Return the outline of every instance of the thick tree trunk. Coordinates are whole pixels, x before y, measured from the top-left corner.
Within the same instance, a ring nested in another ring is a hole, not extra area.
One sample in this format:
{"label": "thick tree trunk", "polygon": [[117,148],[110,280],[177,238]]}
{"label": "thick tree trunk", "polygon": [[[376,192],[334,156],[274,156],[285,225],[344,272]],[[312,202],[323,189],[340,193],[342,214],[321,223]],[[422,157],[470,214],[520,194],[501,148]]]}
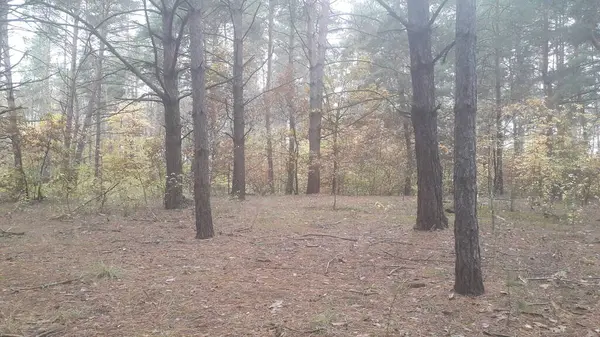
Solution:
{"label": "thick tree trunk", "polygon": [[9,5],[7,0],[0,0],[0,64],[2,65],[4,78],[6,82],[4,85],[9,113],[9,136],[11,141],[14,163],[14,168],[16,172],[16,191],[15,195],[23,193],[29,199],[29,190],[25,173],[23,168],[21,144],[21,134],[19,126],[19,109],[16,104],[14,93],[14,85],[12,77],[12,64],[10,58],[10,48],[8,34],[8,19]]}
{"label": "thick tree trunk", "polygon": [[194,127],[193,131],[194,135],[194,198],[195,202],[196,234],[196,239],[206,239],[214,236],[213,224],[210,201],[211,190],[210,173],[209,169],[210,161],[210,146],[208,134],[208,119],[205,107],[205,72],[206,66],[204,62],[204,43],[202,19],[201,0],[196,0],[197,7],[191,9],[189,20],[190,40],[190,50],[192,81],[192,95],[193,103],[192,112]]}
{"label": "thick tree trunk", "polygon": [[316,33],[314,27],[314,19],[316,15],[316,2],[309,6],[308,10],[309,14],[307,22],[308,24],[307,30],[309,45],[310,87],[309,106],[310,110],[309,119],[309,165],[307,187],[307,194],[316,194],[320,192],[320,173],[321,159],[320,155],[322,112],[324,84],[323,83],[326,48],[328,30],[329,8],[329,0],[321,0],[321,7],[318,16]]}
{"label": "thick tree trunk", "polygon": [[182,164],[181,145],[182,131],[180,115],[178,79],[177,63],[178,43],[173,36],[174,24],[173,20],[175,16],[171,11],[177,10],[172,8],[170,9],[163,9],[162,18],[162,27],[164,32],[162,37],[163,51],[163,59],[162,66],[163,74],[162,83],[164,90],[162,101],[164,108],[165,132],[166,185],[165,189],[164,204],[166,209],[176,209],[182,207],[183,203],[183,195],[182,176],[183,172]]}
{"label": "thick tree trunk", "polygon": [[464,295],[478,296],[484,293],[484,288],[482,275],[477,214],[477,183],[476,146],[476,113],[477,109],[476,76],[476,0],[457,0],[456,32],[456,62],[455,127],[454,166],[455,247],[456,257],[454,290],[458,293]]}
{"label": "thick tree trunk", "polygon": [[233,120],[233,148],[233,164],[232,195],[236,197],[240,200],[244,200],[246,192],[245,173],[245,125],[243,89],[244,84],[243,73],[243,28],[242,5],[237,0],[232,10],[232,14],[234,30],[234,55],[233,78],[233,99],[234,103]]}
{"label": "thick tree trunk", "polygon": [[[266,135],[267,139],[266,143],[267,161],[267,181],[271,195],[275,193],[274,176],[273,150],[272,139],[271,106],[271,100],[272,94],[268,92],[266,96],[265,113]],[[274,22],[274,18],[275,4],[274,0],[269,0],[268,46],[268,55],[267,70],[266,89],[269,91],[272,89],[272,79],[273,71],[272,67]]]}
{"label": "thick tree trunk", "polygon": [[416,230],[424,230],[443,229],[448,227],[448,221],[444,213],[442,201],[442,169],[439,156],[439,149],[437,129],[437,109],[435,105],[434,66],[431,47],[431,28],[429,22],[429,1],[423,0],[408,0],[408,12],[410,27],[408,31],[411,65],[412,90],[413,98],[411,112],[411,117],[415,134],[415,145],[417,170],[418,198]]}
{"label": "thick tree trunk", "polygon": [[294,69],[295,65],[294,61],[295,45],[295,35],[296,33],[294,29],[296,4],[294,0],[290,0],[289,9],[290,13],[289,35],[288,66],[288,80],[289,84],[286,96],[286,103],[288,111],[289,126],[288,143],[288,156],[286,164],[287,177],[285,193],[289,195],[294,193],[297,194],[297,186],[295,183],[297,180],[297,171],[296,128],[295,95],[295,83],[293,83],[295,73]]}

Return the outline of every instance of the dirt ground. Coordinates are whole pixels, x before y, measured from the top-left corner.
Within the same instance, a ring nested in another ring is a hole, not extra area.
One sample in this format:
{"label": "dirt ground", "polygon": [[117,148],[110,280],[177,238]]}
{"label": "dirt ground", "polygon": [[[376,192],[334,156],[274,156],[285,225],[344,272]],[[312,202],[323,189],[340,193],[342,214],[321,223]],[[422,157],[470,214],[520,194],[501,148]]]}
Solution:
{"label": "dirt ground", "polygon": [[53,204],[3,206],[0,228],[18,235],[0,233],[0,336],[430,336],[600,336],[600,221],[599,207],[591,207],[581,225],[563,226],[525,209],[514,214],[501,209],[493,230],[488,210],[480,210],[486,294],[478,298],[466,298],[452,294],[454,257],[452,230],[422,233],[411,230],[415,220],[415,200],[398,197],[339,197],[337,210],[332,210],[332,196],[253,197],[244,202],[216,198],[213,203],[217,236],[207,241],[194,240],[193,210],[165,211],[158,207],[137,210],[124,216],[122,210],[51,220],[63,211]]}

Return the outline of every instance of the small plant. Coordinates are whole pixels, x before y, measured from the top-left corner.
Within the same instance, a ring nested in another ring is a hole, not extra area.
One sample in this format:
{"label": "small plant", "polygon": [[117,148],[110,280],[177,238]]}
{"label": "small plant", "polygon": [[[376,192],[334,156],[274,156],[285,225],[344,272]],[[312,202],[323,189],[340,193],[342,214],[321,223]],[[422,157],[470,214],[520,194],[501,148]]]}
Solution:
{"label": "small plant", "polygon": [[110,265],[106,265],[105,263],[101,262],[96,267],[94,273],[93,273],[96,278],[101,279],[107,279],[112,280],[121,278],[122,274],[121,270],[118,268],[114,266]]}

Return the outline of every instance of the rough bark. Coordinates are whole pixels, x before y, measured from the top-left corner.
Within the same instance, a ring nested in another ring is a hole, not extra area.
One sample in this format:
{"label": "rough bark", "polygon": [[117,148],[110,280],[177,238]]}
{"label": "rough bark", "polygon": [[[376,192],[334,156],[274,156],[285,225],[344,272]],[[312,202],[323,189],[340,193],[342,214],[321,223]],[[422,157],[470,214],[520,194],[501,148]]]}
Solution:
{"label": "rough bark", "polygon": [[323,84],[325,58],[328,29],[329,13],[330,4],[328,0],[321,0],[321,7],[318,15],[316,32],[313,19],[317,18],[316,1],[309,5],[308,11],[307,25],[309,61],[310,73],[309,71],[310,83],[309,106],[310,111],[309,116],[309,162],[307,186],[307,194],[316,194],[320,193],[320,160],[322,112],[324,83]]}
{"label": "rough bark", "polygon": [[234,103],[233,112],[233,167],[232,188],[231,193],[240,200],[244,200],[246,192],[245,173],[245,129],[243,91],[244,82],[243,75],[243,28],[242,5],[236,1],[232,8],[232,17],[234,29],[234,39],[233,43],[234,53],[233,78],[233,99]]}
{"label": "rough bark", "polygon": [[440,160],[437,127],[437,109],[435,105],[434,66],[431,47],[431,28],[429,16],[429,1],[423,0],[408,0],[409,27],[408,34],[411,64],[412,96],[411,118],[415,134],[415,143],[418,192],[418,202],[417,219],[415,229],[422,230],[444,229],[448,227],[448,221],[444,213],[442,199],[442,169]]}
{"label": "rough bark", "polygon": [[[267,183],[271,194],[275,194],[274,175],[273,150],[272,139],[272,125],[271,120],[272,116],[271,111],[271,94],[270,91],[265,97],[265,114],[266,138],[267,170]],[[267,70],[266,89],[269,91],[272,89],[272,79],[273,71],[272,63],[274,35],[273,37],[274,29],[274,18],[275,4],[274,0],[269,0],[268,37],[268,53]]]}
{"label": "rough bark", "polygon": [[456,258],[455,269],[455,281],[454,290],[458,293],[464,295],[477,296],[484,293],[484,288],[482,275],[477,214],[477,181],[476,152],[476,121],[477,101],[476,84],[476,0],[457,0],[456,30],[456,60],[455,124],[454,169],[455,245]]}
{"label": "rough bark", "polygon": [[210,173],[209,169],[210,163],[210,149],[207,112],[205,108],[205,78],[206,66],[204,60],[204,39],[202,29],[202,19],[201,0],[196,0],[196,6],[191,7],[189,20],[190,42],[190,50],[192,81],[192,94],[193,104],[192,108],[194,143],[194,197],[195,205],[196,239],[206,239],[214,236],[213,224],[210,201],[211,189]]}
{"label": "rough bark", "polygon": [[164,91],[162,97],[162,102],[164,107],[165,129],[166,182],[165,189],[164,204],[166,209],[176,209],[182,207],[183,201],[181,141],[182,135],[182,131],[180,116],[178,76],[177,62],[180,36],[175,37],[173,32],[177,26],[174,23],[175,13],[178,8],[163,8],[162,17],[162,45],[163,49],[162,68],[162,84]]}

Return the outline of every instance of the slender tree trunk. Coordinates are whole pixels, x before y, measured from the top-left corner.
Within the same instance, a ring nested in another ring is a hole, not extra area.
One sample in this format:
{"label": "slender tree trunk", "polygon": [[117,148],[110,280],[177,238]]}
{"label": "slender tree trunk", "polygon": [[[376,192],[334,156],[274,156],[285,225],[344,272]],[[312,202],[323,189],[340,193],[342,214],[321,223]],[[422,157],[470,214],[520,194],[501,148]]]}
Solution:
{"label": "slender tree trunk", "polygon": [[413,98],[411,112],[411,117],[415,134],[415,144],[417,171],[418,197],[417,219],[415,229],[422,230],[444,229],[448,227],[448,221],[443,209],[442,169],[439,154],[439,148],[437,128],[437,109],[435,105],[434,66],[431,47],[431,27],[429,23],[429,0],[408,0],[408,12],[409,22],[412,26],[408,31],[411,65],[412,90]]}
{"label": "slender tree trunk", "polygon": [[339,147],[338,143],[339,131],[339,126],[341,117],[341,113],[340,109],[336,109],[336,113],[333,128],[333,142],[332,146],[333,154],[333,163],[332,182],[331,186],[332,190],[332,194],[336,196],[339,192]]}
{"label": "slender tree trunk", "polygon": [[14,163],[14,168],[16,172],[16,194],[24,193],[27,198],[29,198],[29,190],[25,173],[23,168],[21,144],[21,134],[19,126],[19,109],[16,104],[14,93],[14,85],[12,77],[12,64],[10,58],[10,48],[8,34],[8,19],[9,5],[7,0],[0,0],[0,64],[3,69],[3,73],[5,81],[4,86],[7,102],[7,107],[9,111],[9,136],[11,141]]}
{"label": "slender tree trunk", "polygon": [[[88,130],[91,126],[94,113],[98,108],[98,101],[102,89],[103,69],[104,46],[101,41],[100,44],[94,65],[94,69],[95,75],[89,102],[87,108],[76,149],[75,158],[75,165],[80,165],[82,158],[86,140],[88,137]],[[105,32],[101,33],[105,36]]]}
{"label": "slender tree trunk", "polygon": [[457,0],[456,29],[456,59],[455,130],[454,167],[455,239],[456,262],[455,267],[455,283],[454,290],[458,293],[464,295],[478,296],[484,293],[481,263],[477,214],[477,176],[476,153],[476,113],[477,109],[476,76],[476,0]]}
{"label": "slender tree trunk", "polygon": [[[68,87],[69,89],[67,97],[65,113],[64,148],[63,161],[63,170],[69,182],[73,177],[73,172],[71,166],[71,147],[74,134],[73,130],[74,126],[75,104],[77,92],[77,72],[78,50],[78,41],[79,29],[78,20],[75,20],[72,35],[70,57],[70,67],[68,80],[69,82]],[[81,1],[77,0],[74,8],[75,12],[79,12]]]}
{"label": "slender tree trunk", "polygon": [[182,207],[183,203],[183,198],[182,173],[183,175],[181,148],[182,140],[182,130],[180,116],[179,96],[177,62],[178,55],[178,43],[173,35],[174,25],[173,19],[177,16],[171,11],[176,11],[176,8],[163,9],[162,18],[162,31],[163,57],[162,68],[163,74],[162,78],[164,93],[162,100],[164,107],[165,129],[166,185],[165,189],[164,204],[166,209],[176,209]]}
{"label": "slender tree trunk", "polygon": [[403,129],[405,145],[406,155],[406,169],[404,182],[403,195],[405,196],[409,196],[413,195],[412,176],[413,176],[414,168],[413,155],[411,130],[410,121],[408,118],[403,118]]}
{"label": "slender tree trunk", "polygon": [[[272,95],[270,92],[266,94],[265,114],[266,132],[267,139],[266,143],[267,161],[267,181],[271,195],[275,193],[274,178],[273,148],[272,141],[271,104],[271,99]],[[273,73],[272,64],[273,48],[274,18],[275,4],[274,0],[269,0],[268,46],[268,54],[266,88],[269,91],[272,89],[272,77]]]}
{"label": "slender tree trunk", "polygon": [[504,195],[503,162],[504,132],[503,126],[502,103],[502,73],[501,64],[502,56],[500,36],[500,4],[499,0],[496,0],[495,9],[496,22],[494,26],[496,43],[494,56],[495,70],[495,128],[496,134],[494,160],[494,180],[493,182],[494,194],[499,195]]}
{"label": "slender tree trunk", "polygon": [[234,103],[233,120],[234,127],[233,134],[233,170],[232,189],[231,193],[240,200],[244,200],[246,192],[245,173],[245,131],[243,91],[244,82],[243,75],[243,27],[242,4],[236,1],[232,10],[232,14],[234,30],[234,55],[233,78],[233,99]]}
{"label": "slender tree trunk", "polygon": [[297,191],[297,185],[295,190],[297,159],[296,142],[296,114],[294,101],[295,97],[295,83],[293,83],[295,73],[294,69],[295,43],[295,35],[296,33],[294,29],[296,4],[295,0],[291,0],[289,6],[290,23],[288,35],[289,33],[288,70],[288,80],[289,84],[286,96],[286,103],[288,111],[289,126],[288,143],[288,156],[286,164],[287,177],[285,193],[290,195]]}
{"label": "slender tree trunk", "polygon": [[318,16],[316,33],[314,27],[314,19],[316,15],[316,2],[313,2],[308,9],[309,14],[307,22],[308,24],[307,30],[309,44],[310,86],[309,109],[310,107],[309,122],[309,165],[307,187],[307,194],[318,194],[320,191],[320,173],[321,159],[320,155],[322,114],[324,83],[323,83],[326,48],[328,30],[329,12],[330,5],[328,0],[321,0],[321,7]]}
{"label": "slender tree trunk", "polygon": [[213,224],[210,201],[211,187],[209,167],[210,163],[210,149],[208,125],[208,118],[205,106],[205,74],[204,43],[201,4],[203,0],[196,0],[197,7],[191,9],[189,20],[190,40],[190,49],[192,80],[192,95],[193,103],[192,112],[194,127],[193,131],[194,135],[194,192],[197,239],[206,239],[214,236]]}

